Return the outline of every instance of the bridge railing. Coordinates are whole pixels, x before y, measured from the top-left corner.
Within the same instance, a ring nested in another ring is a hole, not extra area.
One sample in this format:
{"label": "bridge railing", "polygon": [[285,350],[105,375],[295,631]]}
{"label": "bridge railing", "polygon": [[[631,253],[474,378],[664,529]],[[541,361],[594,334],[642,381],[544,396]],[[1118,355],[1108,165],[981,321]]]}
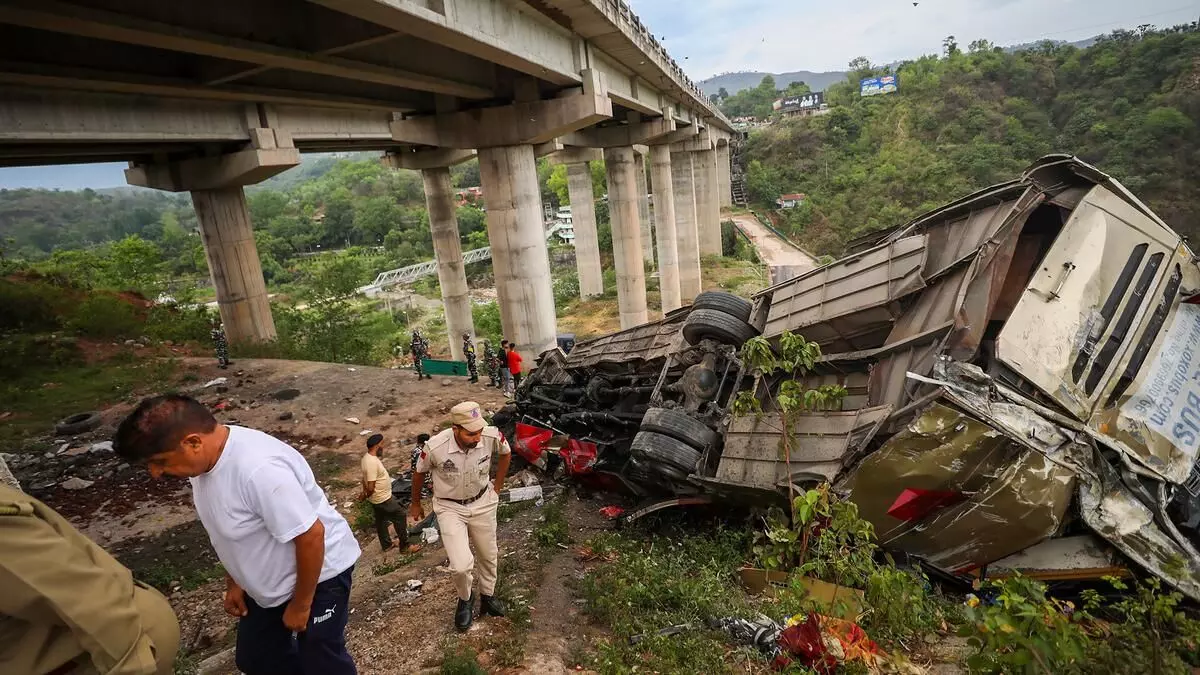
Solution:
{"label": "bridge railing", "polygon": [[[358,292],[369,296],[373,296],[380,291],[390,287],[407,284],[425,276],[435,274],[437,270],[437,261],[433,260],[420,263],[380,273],[372,283],[359,288]],[[492,256],[490,247],[485,247],[468,251],[463,254],[463,263],[468,264],[490,260]]]}

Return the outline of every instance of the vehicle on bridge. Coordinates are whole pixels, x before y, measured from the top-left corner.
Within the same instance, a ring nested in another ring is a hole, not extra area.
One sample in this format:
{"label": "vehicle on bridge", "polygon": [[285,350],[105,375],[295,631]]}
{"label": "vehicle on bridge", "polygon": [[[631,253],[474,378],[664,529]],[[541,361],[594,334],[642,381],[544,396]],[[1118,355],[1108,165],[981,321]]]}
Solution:
{"label": "vehicle on bridge", "polygon": [[[1116,180],[1073,157],[1053,154],[1034,163],[1020,178],[976,192],[894,229],[862,239],[848,256],[760,292],[751,301],[712,291],[663,319],[544,354],[512,404],[495,419],[514,439],[514,450],[538,466],[561,462],[567,474],[594,487],[653,498],[757,505],[786,502],[789,492],[826,481],[855,501],[885,547],[906,552],[953,574],[1016,570],[1048,580],[1095,577],[1127,569],[1129,561],[1159,576],[1193,599],[1200,599],[1200,475],[1195,465],[1200,442],[1200,265],[1182,238]],[[738,349],[761,334],[775,349],[788,331],[820,344],[822,355],[801,383],[804,390],[835,383],[847,390],[836,409],[792,412],[789,443],[775,396],[790,373],[754,377]],[[733,400],[747,390],[762,404],[762,414],[733,415]]]}

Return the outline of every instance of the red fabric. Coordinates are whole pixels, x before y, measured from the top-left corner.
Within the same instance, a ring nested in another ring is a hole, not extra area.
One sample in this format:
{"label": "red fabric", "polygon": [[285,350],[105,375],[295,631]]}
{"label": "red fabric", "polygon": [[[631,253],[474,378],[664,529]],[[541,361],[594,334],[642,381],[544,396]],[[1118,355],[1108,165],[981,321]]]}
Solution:
{"label": "red fabric", "polygon": [[888,510],[888,515],[903,521],[920,520],[934,511],[961,502],[965,497],[961,492],[953,491],[929,490],[908,488],[902,491]]}
{"label": "red fabric", "polygon": [[553,431],[539,427],[518,422],[516,426],[516,438],[512,448],[525,459],[531,463],[536,463],[541,456],[547,444],[553,435]]}
{"label": "red fabric", "polygon": [[618,518],[624,513],[624,509],[615,505],[611,505],[600,508],[599,513],[607,518],[612,519]]}
{"label": "red fabric", "polygon": [[516,350],[509,350],[507,353],[507,362],[510,372],[514,374],[521,372],[522,357],[520,355]]}
{"label": "red fabric", "polygon": [[568,474],[574,476],[591,472],[596,460],[598,453],[596,444],[592,442],[569,439],[567,445],[559,452],[564,460],[566,470]]}
{"label": "red fabric", "polygon": [[783,651],[783,659],[777,659],[773,665],[778,668],[789,663],[788,655],[797,660],[804,666],[822,675],[830,675],[836,671],[838,663],[834,656],[830,654],[823,640],[819,615],[810,612],[805,621],[784,629],[779,638],[779,643]]}

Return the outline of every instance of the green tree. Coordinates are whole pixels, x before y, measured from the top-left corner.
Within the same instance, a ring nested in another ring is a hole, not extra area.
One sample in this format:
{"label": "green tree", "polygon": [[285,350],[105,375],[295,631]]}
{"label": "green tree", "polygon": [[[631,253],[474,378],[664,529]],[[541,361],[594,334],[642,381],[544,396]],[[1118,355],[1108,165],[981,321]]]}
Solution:
{"label": "green tree", "polygon": [[163,267],[162,252],[157,246],[135,235],[131,235],[112,245],[106,263],[104,274],[106,284],[114,288],[135,290],[151,298],[156,297],[162,289],[164,280],[162,276]]}

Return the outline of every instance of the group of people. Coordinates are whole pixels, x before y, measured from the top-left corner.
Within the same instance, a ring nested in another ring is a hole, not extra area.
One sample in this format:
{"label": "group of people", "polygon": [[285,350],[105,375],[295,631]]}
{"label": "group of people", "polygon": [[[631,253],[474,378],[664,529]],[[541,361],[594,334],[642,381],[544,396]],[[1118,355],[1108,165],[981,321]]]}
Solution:
{"label": "group of people", "polygon": [[[261,431],[219,423],[206,406],[191,397],[171,394],[144,399],[118,426],[113,448],[124,461],[141,466],[154,478],[166,476],[189,478],[195,510],[225,571],[224,610],[238,619],[235,654],[236,667],[246,675],[352,675],[358,672],[345,642],[353,570],[362,552],[345,518],[333,507],[304,458],[291,446]],[[8,675],[76,674],[147,675],[172,673],[180,628],[167,600],[40,501],[0,482],[0,657],[0,671]],[[405,522],[391,492],[391,479],[382,462],[384,438],[372,435],[362,462],[362,497],[374,505],[382,547],[390,548],[389,522],[405,542],[409,525],[425,518],[422,494],[427,477],[432,484],[432,501],[458,596],[453,622],[459,631],[469,628],[475,616],[477,575],[480,613],[503,617],[505,608],[494,596],[497,577],[496,511],[512,451],[501,432],[487,424],[477,402],[464,402],[450,409],[450,427],[432,436],[422,434],[413,461],[412,503]],[[491,470],[493,452],[498,458],[494,480]]]}
{"label": "group of people", "polygon": [[[522,358],[515,345],[506,339],[501,341],[499,350],[494,350],[492,340],[488,339],[484,341],[484,365],[490,381],[488,386],[501,388],[505,395],[511,397],[520,384],[522,373]],[[430,375],[424,372],[423,360],[430,355],[430,345],[419,329],[413,329],[410,345],[410,352],[413,360],[414,370],[418,379],[430,379]],[[462,335],[462,349],[467,365],[469,382],[474,383],[479,381],[476,347],[471,334],[465,331]]]}

